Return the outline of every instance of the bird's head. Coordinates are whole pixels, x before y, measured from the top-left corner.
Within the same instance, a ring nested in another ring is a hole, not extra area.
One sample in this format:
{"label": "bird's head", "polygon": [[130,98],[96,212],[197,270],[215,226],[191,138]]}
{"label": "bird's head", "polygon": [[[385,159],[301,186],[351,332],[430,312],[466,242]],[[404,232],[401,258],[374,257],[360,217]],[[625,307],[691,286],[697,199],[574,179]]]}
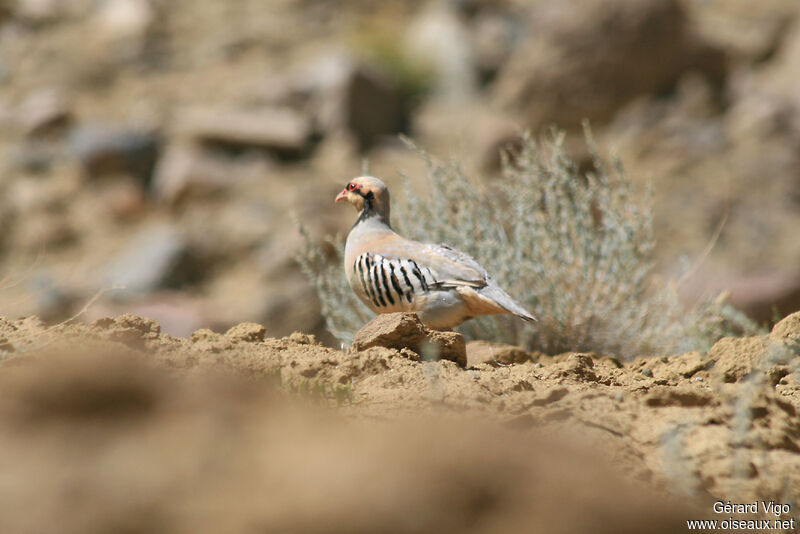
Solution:
{"label": "bird's head", "polygon": [[353,205],[357,211],[367,214],[371,212],[384,217],[388,223],[389,218],[390,200],[388,188],[380,179],[370,176],[362,176],[350,180],[336,198],[334,202],[346,201]]}

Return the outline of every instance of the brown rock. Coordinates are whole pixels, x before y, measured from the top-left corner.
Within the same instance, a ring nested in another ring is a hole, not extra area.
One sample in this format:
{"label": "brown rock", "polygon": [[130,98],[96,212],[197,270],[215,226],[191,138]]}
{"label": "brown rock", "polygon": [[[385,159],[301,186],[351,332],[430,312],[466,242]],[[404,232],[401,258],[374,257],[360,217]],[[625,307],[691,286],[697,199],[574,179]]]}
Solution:
{"label": "brown rock", "polygon": [[708,354],[709,358],[715,360],[714,366],[711,370],[712,377],[725,382],[736,382],[751,373],[764,358],[765,339],[761,337],[744,337],[742,338],[722,338],[711,348]]}
{"label": "brown rock", "polygon": [[777,323],[773,328],[770,334],[770,340],[783,343],[789,346],[797,351],[800,350],[800,312],[796,312],[786,317]]}
{"label": "brown rock", "polygon": [[310,108],[320,129],[327,135],[339,135],[344,129],[351,132],[361,150],[369,149],[385,136],[391,136],[405,130],[409,119],[406,98],[396,83],[380,70],[356,60],[348,54],[334,51],[316,59],[295,75],[291,85],[295,87],[293,94],[307,94]]}
{"label": "brown rock", "polygon": [[143,334],[159,334],[161,331],[160,325],[153,319],[131,314],[124,314],[115,319],[116,324],[122,327],[128,327],[136,330]]}
{"label": "brown rock", "polygon": [[423,356],[427,356],[429,351],[428,345],[436,347],[438,358],[453,361],[464,367],[467,362],[466,345],[462,336],[454,332],[447,332],[433,331],[425,327],[416,314],[412,313],[391,313],[389,314],[380,314],[357,332],[352,347],[355,351],[359,351],[378,346],[400,350],[407,348]]}
{"label": "brown rock", "polygon": [[169,144],[164,153],[160,158],[154,170],[152,185],[153,194],[159,201],[172,204],[189,196],[194,197],[217,194],[231,181],[231,175],[230,168],[218,162],[204,152],[195,143],[175,142]]}
{"label": "brown rock", "polygon": [[392,136],[405,130],[409,121],[409,109],[407,96],[392,77],[388,75],[381,69],[358,60],[347,53],[332,50],[312,59],[307,63],[289,72],[271,77],[257,96],[257,100],[271,106],[280,106],[304,111],[310,115],[315,128],[327,138],[347,134],[352,135],[360,150],[366,150],[378,143],[383,137]]}
{"label": "brown rock", "polygon": [[488,10],[478,14],[473,24],[472,41],[476,66],[482,79],[489,79],[493,78],[512,53],[516,38],[515,34],[517,30],[515,18],[498,11]]}
{"label": "brown rock", "polygon": [[599,379],[594,369],[594,361],[592,355],[581,353],[571,353],[564,355],[559,355],[559,360],[547,376],[550,378],[564,378],[586,382],[597,382]]}
{"label": "brown rock", "polygon": [[524,350],[515,346],[499,343],[478,340],[469,342],[466,346],[467,362],[467,367],[473,367],[482,363],[495,363],[506,364],[521,363],[531,359],[531,354]]}
{"label": "brown rock", "polygon": [[346,111],[345,122],[347,127],[353,132],[361,149],[366,150],[370,148],[383,137],[393,135],[405,130],[407,118],[403,98],[397,87],[388,79],[376,70],[364,67],[353,70],[346,86],[344,101]]}
{"label": "brown rock", "polygon": [[295,331],[289,337],[284,338],[293,343],[301,345],[322,345],[317,339],[315,335],[311,334],[307,334],[300,332]]}
{"label": "brown rock", "polygon": [[82,165],[88,177],[97,178],[115,174],[126,174],[137,178],[144,184],[149,183],[159,153],[161,139],[153,132],[142,131],[121,127],[96,124],[82,124],[72,128],[67,136],[67,140],[70,151]]}
{"label": "brown rock", "polygon": [[133,349],[142,349],[145,345],[145,341],[157,338],[161,331],[160,326],[156,321],[152,319],[131,314],[125,314],[113,319],[110,323],[108,319],[93,323],[106,331],[104,337],[109,340],[121,343]]}
{"label": "brown rock", "polygon": [[456,332],[450,331],[442,331],[428,330],[427,334],[429,342],[435,347],[434,350],[438,349],[438,358],[453,361],[457,363],[461,366],[466,366],[466,344],[462,335]]}
{"label": "brown rock", "polygon": [[774,320],[776,313],[781,314],[790,312],[800,308],[800,275],[793,272],[767,272],[763,273],[737,277],[729,282],[726,287],[730,294],[730,303],[744,312],[757,323],[768,323]]}
{"label": "brown rock", "polygon": [[175,227],[164,224],[141,229],[105,268],[105,272],[100,274],[104,284],[124,286],[124,292],[117,295],[129,298],[134,295],[149,293],[158,289],[185,282],[196,265],[189,258],[189,246],[184,236]]}
{"label": "brown rock", "polygon": [[495,101],[507,109],[520,111],[527,124],[534,127],[555,123],[563,127],[577,127],[585,117],[593,121],[609,120],[620,106],[639,95],[661,90],[672,86],[686,69],[698,67],[694,63],[699,59],[702,63],[699,68],[716,77],[724,64],[720,53],[714,54],[690,35],[685,13],[677,0],[570,0],[565,2],[538,4],[531,14],[531,40],[519,47],[500,73],[494,88]]}
{"label": "brown rock", "polygon": [[260,324],[245,322],[247,323],[241,323],[230,328],[225,334],[229,338],[240,341],[253,342],[263,341],[266,333],[266,328]]}
{"label": "brown rock", "polygon": [[199,142],[232,146],[262,148],[283,156],[301,156],[309,146],[312,130],[310,121],[304,115],[287,108],[279,108],[263,107],[255,110],[235,109],[186,108],[177,114],[173,127],[176,134]]}
{"label": "brown rock", "polygon": [[[404,39],[404,50],[411,65],[419,65],[426,73],[432,86],[432,93],[440,100],[448,103],[463,102],[473,96],[478,83],[474,57],[474,43],[470,42],[472,32],[465,26],[463,17],[458,13],[455,2],[430,2],[409,22]],[[502,43],[502,39],[492,39],[493,35],[487,39]]]}
{"label": "brown rock", "polygon": [[65,96],[56,90],[41,90],[32,94],[21,104],[17,112],[19,125],[25,135],[32,136],[38,136],[63,131],[71,119],[70,105]]}
{"label": "brown rock", "polygon": [[217,353],[223,352],[231,349],[233,345],[228,337],[204,328],[193,332],[190,338],[193,347],[206,352]]}

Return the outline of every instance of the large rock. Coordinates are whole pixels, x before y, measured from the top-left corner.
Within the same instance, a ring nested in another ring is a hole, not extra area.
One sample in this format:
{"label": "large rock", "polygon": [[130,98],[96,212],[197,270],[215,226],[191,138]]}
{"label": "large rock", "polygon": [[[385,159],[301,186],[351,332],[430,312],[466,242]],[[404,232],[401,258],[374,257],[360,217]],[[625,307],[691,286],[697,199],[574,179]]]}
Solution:
{"label": "large rock", "polygon": [[751,319],[761,324],[771,322],[777,314],[785,314],[800,308],[800,273],[788,272],[769,272],[769,273],[745,275],[735,278],[725,287],[730,293],[730,303],[746,313]]}
{"label": "large rock", "polygon": [[176,204],[189,199],[216,196],[237,184],[247,181],[254,183],[266,176],[274,162],[268,155],[261,156],[229,158],[204,149],[198,144],[179,139],[168,144],[154,170],[151,192],[157,201],[169,204]]}
{"label": "large rock", "polygon": [[477,14],[473,23],[473,29],[471,36],[475,64],[481,81],[492,81],[502,67],[510,57],[522,33],[521,22],[511,14],[498,10],[487,9]]}
{"label": "large rock", "polygon": [[68,125],[71,118],[71,106],[65,95],[54,89],[46,89],[33,92],[23,101],[17,110],[17,122],[23,134],[34,137],[62,131]]}
{"label": "large rock", "polygon": [[68,135],[68,144],[71,152],[80,162],[90,178],[97,178],[114,174],[127,174],[135,177],[145,184],[149,183],[160,149],[160,139],[155,133],[122,127],[93,124],[85,124],[74,127]]}
{"label": "large rock", "polygon": [[187,108],[178,112],[174,120],[173,129],[176,135],[202,143],[222,145],[237,148],[245,148],[250,147],[264,149],[284,157],[297,157],[305,154],[310,145],[312,130],[310,120],[300,113],[287,108],[262,107],[254,109],[229,109]]}
{"label": "large rock", "polygon": [[315,59],[295,71],[271,79],[260,96],[269,103],[305,110],[313,116],[315,125],[324,136],[340,136],[345,131],[353,136],[361,150],[367,150],[379,142],[383,137],[395,135],[406,130],[409,122],[409,107],[403,92],[395,81],[380,69],[373,65],[358,61],[347,53],[333,51]]}
{"label": "large rock", "polygon": [[150,0],[106,0],[99,6],[96,16],[99,30],[115,40],[126,40],[139,41],[143,39],[155,21],[155,13]]}
{"label": "large rock", "polygon": [[402,96],[397,87],[377,70],[361,67],[352,71],[344,88],[343,102],[345,114],[343,122],[354,134],[361,149],[366,150],[378,142],[383,137],[393,135],[406,130],[407,116]]}
{"label": "large rock", "polygon": [[670,89],[687,69],[698,68],[718,80],[724,76],[724,59],[721,54],[701,43],[690,33],[684,12],[677,0],[568,0],[560,3],[538,3],[531,13],[530,39],[519,47],[500,73],[494,88],[494,99],[504,108],[521,112],[521,119],[533,128],[555,123],[563,127],[575,127],[585,118],[598,122],[607,121],[625,103],[638,95]]}
{"label": "large rock", "polygon": [[761,337],[751,337],[737,338],[729,337],[718,340],[708,353],[708,357],[716,362],[711,371],[712,376],[718,380],[725,382],[737,382],[759,367],[764,358],[765,340]]}
{"label": "large rock", "polygon": [[456,332],[430,330],[422,323],[415,313],[392,313],[390,314],[380,314],[356,333],[352,348],[358,351],[377,346],[398,349],[396,350],[409,349],[426,359],[434,353],[439,358],[453,361],[464,367],[467,363],[466,345],[462,336]]}
{"label": "large rock", "polygon": [[433,74],[434,94],[446,102],[463,101],[473,96],[477,86],[476,68],[470,35],[457,11],[453,2],[433,2],[411,21],[405,37],[405,47],[410,60],[427,67]]}
{"label": "large rock", "polygon": [[709,359],[714,361],[711,376],[716,380],[728,383],[751,379],[759,380],[763,377],[767,382],[774,386],[782,377],[790,373],[789,365],[797,354],[787,348],[780,337],[781,328],[776,336],[729,338],[722,338],[712,347],[708,354]]}
{"label": "large rock", "polygon": [[129,242],[111,263],[106,268],[101,278],[105,285],[121,286],[127,294],[146,293],[163,288],[180,286],[187,277],[185,271],[188,255],[188,244],[180,232],[170,225],[160,225],[144,229],[132,237]]}
{"label": "large rock", "polygon": [[791,349],[800,355],[800,312],[795,312],[778,322],[773,328],[770,334],[770,340],[774,342],[785,344]]}
{"label": "large rock", "polygon": [[792,22],[800,13],[800,3],[793,0],[770,0],[762,2],[753,2],[749,0],[727,0],[723,2],[689,2],[685,4],[690,13],[691,20],[703,37],[726,51],[733,61],[750,64],[767,61],[780,46],[787,30],[792,27]]}

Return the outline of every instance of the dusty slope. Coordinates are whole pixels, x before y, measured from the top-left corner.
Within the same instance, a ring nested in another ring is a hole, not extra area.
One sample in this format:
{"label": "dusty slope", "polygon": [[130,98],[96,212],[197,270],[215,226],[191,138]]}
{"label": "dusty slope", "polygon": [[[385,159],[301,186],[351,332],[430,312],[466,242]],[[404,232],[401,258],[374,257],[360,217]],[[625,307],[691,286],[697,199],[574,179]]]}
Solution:
{"label": "dusty slope", "polygon": [[[480,365],[466,371],[450,361],[420,362],[414,353],[381,348],[352,353],[323,347],[302,333],[281,339],[265,338],[263,326],[242,324],[223,335],[201,330],[187,340],[160,334],[157,323],[134,315],[48,330],[34,318],[0,323],[4,355],[0,378],[5,397],[0,416],[4,481],[0,486],[0,530],[40,532],[57,517],[67,532],[93,532],[111,528],[128,532],[275,531],[293,524],[299,532],[368,532],[391,524],[394,532],[513,530],[523,524],[551,532],[595,532],[599,521],[611,532],[648,531],[655,516],[668,530],[680,527],[680,520],[708,516],[712,500],[797,502],[800,497],[800,390],[796,370],[800,314],[782,321],[768,338],[724,339],[706,355],[693,353],[670,359],[644,359],[625,364],[608,357],[570,353],[509,366]],[[696,510],[675,508],[653,490],[688,495]],[[570,505],[583,512],[576,517],[564,511]],[[22,512],[34,501],[41,513]]]}

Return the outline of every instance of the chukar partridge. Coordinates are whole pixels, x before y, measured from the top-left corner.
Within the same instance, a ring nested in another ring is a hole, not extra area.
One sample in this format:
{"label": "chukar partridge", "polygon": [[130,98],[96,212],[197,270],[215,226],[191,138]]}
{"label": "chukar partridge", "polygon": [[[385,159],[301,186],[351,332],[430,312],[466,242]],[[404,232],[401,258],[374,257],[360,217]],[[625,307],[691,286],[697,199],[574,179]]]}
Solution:
{"label": "chukar partridge", "polygon": [[469,319],[479,316],[498,314],[512,314],[527,321],[535,321],[534,316],[511,298],[471,256],[444,245],[427,244],[405,239],[393,231],[390,225],[390,196],[386,185],[375,177],[363,176],[351,180],[336,198],[336,202],[344,200],[353,205],[361,214],[347,236],[344,264],[350,286],[361,300],[376,313],[405,312],[416,312],[424,324],[435,329],[450,329]]}

